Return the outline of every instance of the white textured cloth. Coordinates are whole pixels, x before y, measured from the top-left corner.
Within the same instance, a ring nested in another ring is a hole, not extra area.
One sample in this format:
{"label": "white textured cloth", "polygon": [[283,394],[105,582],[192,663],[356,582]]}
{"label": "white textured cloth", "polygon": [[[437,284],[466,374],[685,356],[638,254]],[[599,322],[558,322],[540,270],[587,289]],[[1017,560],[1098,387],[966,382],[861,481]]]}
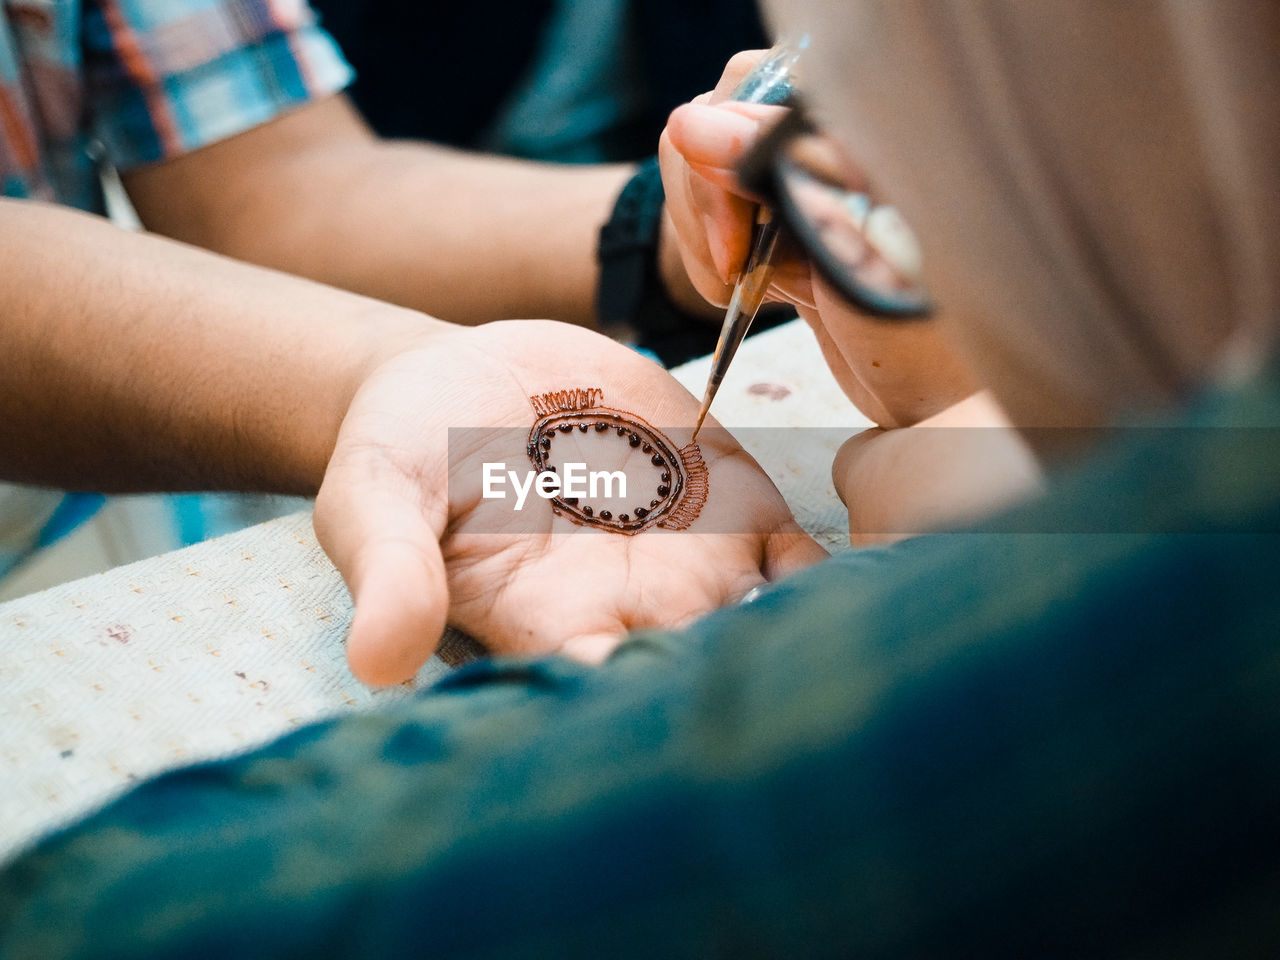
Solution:
{"label": "white textured cloth", "polygon": [[[307,512],[0,604],[0,859],[6,859],[45,833],[94,809],[138,781],[168,768],[243,751],[313,720],[407,695],[448,671],[440,657],[431,659],[412,684],[373,692],[362,686],[346,668],[343,644],[352,609],[346,587],[315,541]],[[851,433],[867,424],[832,381],[807,328],[794,323],[746,341],[718,397],[714,414],[727,426],[785,427],[817,424]],[[763,463],[806,528],[838,547],[845,514],[829,483],[830,456],[795,456],[787,439],[801,431],[743,431],[744,444]],[[700,396],[708,362],[695,361],[675,373],[691,391]],[[451,633],[441,650],[452,663],[469,654],[466,638]]]}

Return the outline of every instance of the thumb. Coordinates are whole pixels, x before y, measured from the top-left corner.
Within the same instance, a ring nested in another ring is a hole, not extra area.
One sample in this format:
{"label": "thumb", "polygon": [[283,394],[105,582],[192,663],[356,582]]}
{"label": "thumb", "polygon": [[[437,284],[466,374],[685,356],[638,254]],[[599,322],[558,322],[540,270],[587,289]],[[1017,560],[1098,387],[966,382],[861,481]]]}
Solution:
{"label": "thumb", "polygon": [[331,469],[317,498],[314,522],[318,540],[344,578],[356,607],[347,642],[347,659],[353,674],[368,685],[389,685],[411,679],[436,648],[446,626],[449,604],[446,570],[438,539],[447,519],[447,505],[442,501],[435,510],[425,511],[418,499],[357,482]]}

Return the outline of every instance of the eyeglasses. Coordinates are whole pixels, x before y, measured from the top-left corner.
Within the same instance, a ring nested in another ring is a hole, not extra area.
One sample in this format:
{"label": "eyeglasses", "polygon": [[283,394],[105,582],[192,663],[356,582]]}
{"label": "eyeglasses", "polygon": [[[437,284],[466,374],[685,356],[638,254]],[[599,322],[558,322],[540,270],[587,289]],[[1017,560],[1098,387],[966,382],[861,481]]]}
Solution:
{"label": "eyeglasses", "polygon": [[785,103],[790,109],[741,161],[736,173],[745,188],[759,195],[777,211],[790,236],[802,248],[822,278],[861,311],[880,318],[906,320],[928,317],[933,307],[922,280],[920,248],[914,234],[895,208],[873,202],[868,183],[840,146],[810,123],[798,98],[793,94]]}

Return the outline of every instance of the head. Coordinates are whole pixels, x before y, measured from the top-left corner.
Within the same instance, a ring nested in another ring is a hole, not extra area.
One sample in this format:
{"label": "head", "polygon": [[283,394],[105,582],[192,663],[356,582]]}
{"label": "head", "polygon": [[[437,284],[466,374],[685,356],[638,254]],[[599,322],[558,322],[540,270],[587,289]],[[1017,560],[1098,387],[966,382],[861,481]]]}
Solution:
{"label": "head", "polygon": [[805,63],[805,91],[818,120],[864,163],[882,198],[902,209],[924,246],[927,279],[944,325],[1017,423],[1027,425],[1091,424],[1184,398],[1213,378],[1227,356],[1261,359],[1273,348],[1280,313],[1280,4],[1243,0],[1054,0],[767,0],[778,33],[813,35]]}

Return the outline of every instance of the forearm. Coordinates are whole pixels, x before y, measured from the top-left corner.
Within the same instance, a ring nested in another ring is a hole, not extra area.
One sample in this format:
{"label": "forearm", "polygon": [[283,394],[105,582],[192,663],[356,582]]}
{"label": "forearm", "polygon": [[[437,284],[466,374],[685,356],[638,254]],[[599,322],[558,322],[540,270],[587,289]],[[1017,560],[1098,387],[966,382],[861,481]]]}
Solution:
{"label": "forearm", "polygon": [[243,259],[292,272],[458,322],[473,323],[513,317],[545,317],[591,324],[597,276],[596,238],[632,168],[626,165],[582,167],[540,164],[465,153],[429,144],[377,141],[341,97],[337,96],[180,159],[128,175],[125,182],[147,228]]}
{"label": "forearm", "polygon": [[97,218],[26,202],[0,201],[0,448],[5,479],[99,490],[182,489],[235,489],[314,493],[357,378],[374,359],[380,344],[429,331],[434,321],[297,279],[239,264],[165,240],[123,232]]}
{"label": "forearm", "polygon": [[[628,172],[621,168],[575,169],[468,155],[426,144],[371,143],[332,151],[317,151],[294,160],[296,174],[285,179],[297,192],[277,191],[269,202],[245,205],[257,211],[227,253],[463,323],[523,317],[544,317],[591,325],[597,275],[595,239]],[[284,235],[272,240],[271,223]]]}

